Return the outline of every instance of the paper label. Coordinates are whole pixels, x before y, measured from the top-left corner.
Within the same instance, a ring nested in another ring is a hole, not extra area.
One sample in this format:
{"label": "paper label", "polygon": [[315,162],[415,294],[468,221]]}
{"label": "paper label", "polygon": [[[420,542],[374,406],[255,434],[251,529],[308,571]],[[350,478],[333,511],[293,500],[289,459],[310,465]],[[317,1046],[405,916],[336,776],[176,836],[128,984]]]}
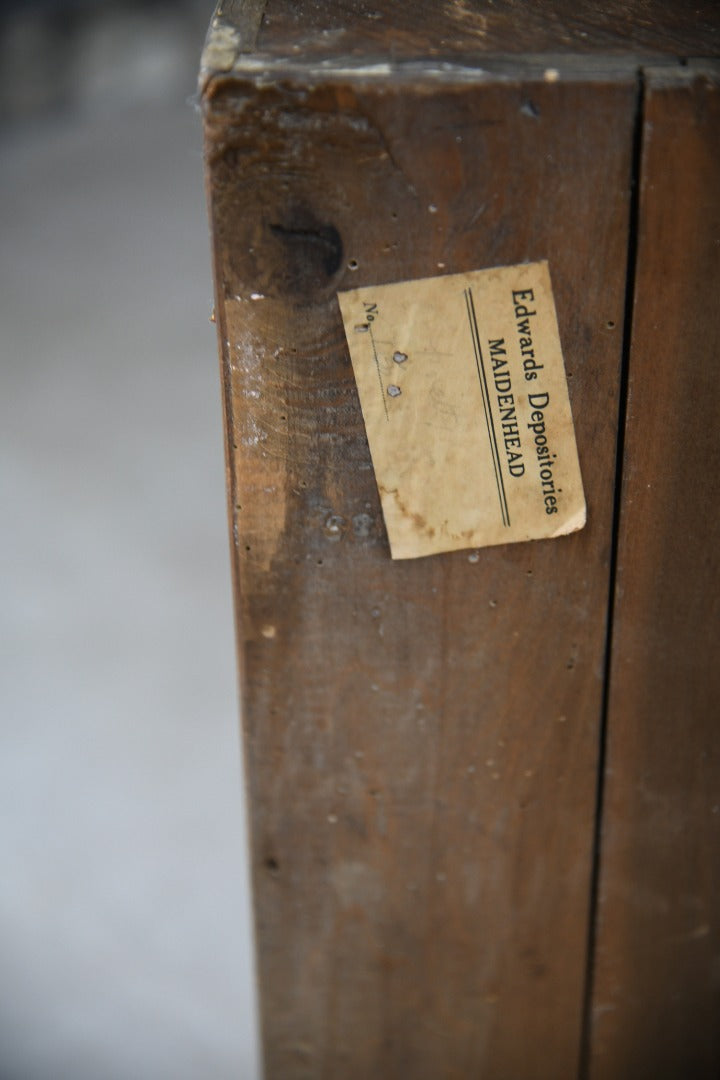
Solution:
{"label": "paper label", "polygon": [[351,290],[338,295],[393,558],[412,558],[447,551],[559,536],[584,527],[586,510],[548,265],[540,262]]}

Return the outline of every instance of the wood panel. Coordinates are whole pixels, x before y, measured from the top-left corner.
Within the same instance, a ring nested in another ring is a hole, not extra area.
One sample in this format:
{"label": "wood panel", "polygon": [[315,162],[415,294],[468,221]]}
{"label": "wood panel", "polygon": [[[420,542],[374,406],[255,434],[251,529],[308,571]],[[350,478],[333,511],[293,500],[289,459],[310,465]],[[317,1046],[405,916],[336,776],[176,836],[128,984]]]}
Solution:
{"label": "wood panel", "polygon": [[[268,1078],[465,1078],[472,1075],[547,1080],[574,1075],[577,1065],[585,964],[597,752],[602,696],[635,83],[623,76],[614,81],[444,81],[440,70],[429,83],[376,81],[329,72],[315,83],[211,79],[205,97],[208,181],[216,264],[217,312],[227,413],[228,455],[266,1072]],[[397,563],[391,560],[336,296],[337,289],[548,257],[550,261],[589,511],[588,527],[571,537]]]}
{"label": "wood panel", "polygon": [[720,670],[720,412],[718,283],[720,268],[720,68],[701,71],[648,73],[641,175],[640,226],[630,367],[616,601],[613,639],[597,963],[593,1011],[592,1076],[595,1080],[715,1078],[720,1074]]}
{"label": "wood panel", "polygon": [[686,56],[716,56],[720,47],[720,18],[715,0],[697,0],[691,5],[672,0],[593,0],[524,0],[430,0],[376,0],[371,4],[333,0],[223,0],[219,7],[224,19],[240,29],[244,38],[251,37],[257,50],[265,56],[346,57],[408,59],[437,57],[466,58],[491,53],[592,53]]}

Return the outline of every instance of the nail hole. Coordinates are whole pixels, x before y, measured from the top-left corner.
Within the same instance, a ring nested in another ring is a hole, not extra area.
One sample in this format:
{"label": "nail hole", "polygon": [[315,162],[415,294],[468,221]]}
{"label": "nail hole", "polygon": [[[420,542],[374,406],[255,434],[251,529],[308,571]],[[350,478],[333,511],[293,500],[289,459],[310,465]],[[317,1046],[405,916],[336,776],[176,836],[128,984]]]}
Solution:
{"label": "nail hole", "polygon": [[355,258],[348,261],[348,269],[354,271],[358,269],[358,262]]}
{"label": "nail hole", "polygon": [[613,329],[615,326],[615,322],[611,320],[608,320],[606,325],[608,329]]}
{"label": "nail hole", "polygon": [[279,871],[279,864],[276,858],[272,857],[268,857],[265,861],[265,868],[271,872],[275,872]]}

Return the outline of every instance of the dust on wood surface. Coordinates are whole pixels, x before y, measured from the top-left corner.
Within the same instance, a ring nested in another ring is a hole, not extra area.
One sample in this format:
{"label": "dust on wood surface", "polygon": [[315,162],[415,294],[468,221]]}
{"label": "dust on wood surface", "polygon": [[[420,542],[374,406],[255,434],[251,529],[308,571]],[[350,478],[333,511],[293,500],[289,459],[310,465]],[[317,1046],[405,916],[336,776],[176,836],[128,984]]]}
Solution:
{"label": "dust on wood surface", "polygon": [[272,57],[301,55],[318,61],[332,57],[383,58],[395,62],[409,59],[438,58],[460,61],[495,53],[567,53],[657,56],[717,56],[720,49],[720,18],[715,0],[686,4],[671,0],[562,0],[549,3],[545,0],[418,0],[410,4],[397,0],[376,0],[371,5],[340,3],[335,0],[224,0],[219,6],[223,23],[240,31],[243,51]]}
{"label": "dust on wood surface", "polygon": [[[268,1078],[464,1077],[480,1073],[540,1080],[572,1075],[579,1055],[611,537],[635,80],[621,75],[609,83],[491,80],[480,86],[437,85],[265,84],[228,79],[206,103],[207,156],[225,398],[264,1043]],[[543,260],[550,261],[589,515],[587,528],[573,536],[397,563],[391,559],[336,292],[357,286],[491,266]]]}

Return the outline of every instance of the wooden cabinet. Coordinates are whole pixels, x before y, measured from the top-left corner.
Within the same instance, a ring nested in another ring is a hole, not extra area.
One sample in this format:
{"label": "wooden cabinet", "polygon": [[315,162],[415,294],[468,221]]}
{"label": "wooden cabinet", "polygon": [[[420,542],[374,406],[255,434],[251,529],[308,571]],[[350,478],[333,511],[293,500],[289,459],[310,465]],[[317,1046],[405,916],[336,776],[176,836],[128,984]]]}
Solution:
{"label": "wooden cabinet", "polygon": [[[697,12],[665,4],[571,4],[250,2],[220,4],[203,58],[202,93],[222,372],[265,1063],[268,1080],[396,1080],[715,1077],[718,1067],[720,809],[718,633],[718,398],[720,226],[720,65],[677,60],[713,52],[719,24],[711,4]],[[543,259],[550,263],[588,509],[586,529],[554,540],[392,561],[337,300],[337,290]]]}

